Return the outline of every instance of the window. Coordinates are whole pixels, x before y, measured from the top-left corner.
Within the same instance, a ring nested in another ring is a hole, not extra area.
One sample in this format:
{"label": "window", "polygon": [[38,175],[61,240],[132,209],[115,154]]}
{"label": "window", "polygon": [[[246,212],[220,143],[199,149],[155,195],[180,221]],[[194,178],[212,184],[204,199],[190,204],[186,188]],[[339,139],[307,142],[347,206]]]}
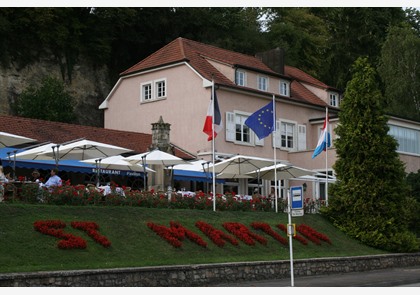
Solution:
{"label": "window", "polygon": [[156,85],[156,97],[159,98],[166,97],[166,81],[164,80],[160,80],[162,81],[157,81],[155,85]]}
{"label": "window", "polygon": [[159,80],[151,81],[144,83],[141,84],[141,102],[147,102],[160,99],[166,98],[167,94],[166,81],[166,79],[161,79]]}
{"label": "window", "polygon": [[245,72],[241,71],[237,71],[236,74],[236,84],[239,86],[246,86],[246,77]]}
{"label": "window", "polygon": [[250,130],[248,126],[244,124],[248,116],[238,115],[240,114],[235,114],[235,139],[237,142],[250,143]]}
{"label": "window", "polygon": [[389,133],[392,136],[397,140],[398,144],[397,151],[415,154],[420,154],[420,131],[418,130],[408,128],[394,125],[389,125],[390,128]]}
{"label": "window", "polygon": [[258,89],[264,91],[268,91],[268,78],[263,76],[258,76]]}
{"label": "window", "polygon": [[290,96],[289,93],[290,93],[289,89],[290,85],[290,83],[286,81],[280,81],[280,87],[279,91],[280,95],[286,96]]}
{"label": "window", "polygon": [[331,93],[330,92],[329,97],[330,102],[329,102],[331,106],[338,107],[338,94],[336,93]]}
{"label": "window", "polygon": [[281,142],[280,146],[283,148],[292,149],[294,148],[294,138],[295,128],[295,124],[291,123],[283,122],[281,122],[281,127],[280,131],[281,137]]}
{"label": "window", "polygon": [[245,123],[246,119],[250,116],[246,113],[232,112],[226,112],[226,127],[225,131],[226,141],[230,142],[234,142],[236,144],[253,145],[260,146],[264,146],[264,139],[259,140],[256,135]]}
{"label": "window", "polygon": [[151,83],[147,83],[142,85],[142,97],[144,101],[148,101],[152,99],[152,85]]}
{"label": "window", "polygon": [[[289,121],[290,122],[277,120],[276,123],[276,130],[277,130],[273,139],[273,147],[285,149],[295,151],[297,150],[298,139],[297,128],[297,122]],[[299,131],[303,133],[302,127]],[[304,135],[306,137],[306,127]],[[306,150],[306,146],[301,148]],[[304,126],[303,124],[298,126]],[[305,145],[306,145],[306,139],[305,140]],[[303,141],[303,139],[300,140]]]}

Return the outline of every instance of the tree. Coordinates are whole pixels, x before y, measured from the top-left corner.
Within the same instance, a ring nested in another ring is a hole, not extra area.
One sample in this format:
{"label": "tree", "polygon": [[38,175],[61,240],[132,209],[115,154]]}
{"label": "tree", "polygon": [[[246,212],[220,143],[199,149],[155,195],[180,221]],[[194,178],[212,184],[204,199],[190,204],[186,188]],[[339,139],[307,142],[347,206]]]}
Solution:
{"label": "tree", "polygon": [[319,73],[320,79],[325,83],[340,89],[344,89],[351,77],[349,69],[358,57],[363,56],[368,56],[372,65],[376,67],[380,52],[381,47],[386,37],[388,28],[392,25],[397,25],[405,20],[405,15],[403,10],[398,7],[317,7],[311,8],[311,12],[322,19],[325,23],[329,33],[328,46],[324,55],[322,66]]}
{"label": "tree", "polygon": [[382,48],[380,62],[378,67],[378,71],[384,83],[385,92],[385,96],[389,104],[387,110],[389,113],[411,119],[420,120],[420,37],[413,28],[407,25],[399,27],[392,27],[389,32],[388,36]]}
{"label": "tree", "polygon": [[60,122],[73,123],[76,117],[74,111],[74,99],[65,89],[63,82],[53,77],[47,77],[42,82],[39,88],[37,88],[33,85],[29,86],[18,98],[15,108],[18,115],[25,117],[45,120],[50,121],[56,121]]}
{"label": "tree", "polygon": [[268,17],[267,25],[268,29],[267,36],[272,48],[279,47],[285,49],[286,65],[295,66],[312,75],[318,77],[324,61],[329,35],[326,24],[322,19],[310,12],[310,8],[270,8],[265,10]]}
{"label": "tree", "polygon": [[339,116],[340,123],[336,129],[337,138],[335,142],[337,158],[334,168],[337,175],[337,183],[331,187],[331,197],[325,213],[331,219],[333,223],[349,235],[370,246],[390,251],[413,251],[419,248],[414,234],[408,231],[408,226],[414,205],[407,200],[408,191],[405,185],[405,176],[404,165],[396,152],[397,144],[396,140],[388,134],[387,117],[384,113],[384,101],[380,92],[375,71],[368,62],[367,58],[358,58],[354,64],[352,78],[347,85]]}

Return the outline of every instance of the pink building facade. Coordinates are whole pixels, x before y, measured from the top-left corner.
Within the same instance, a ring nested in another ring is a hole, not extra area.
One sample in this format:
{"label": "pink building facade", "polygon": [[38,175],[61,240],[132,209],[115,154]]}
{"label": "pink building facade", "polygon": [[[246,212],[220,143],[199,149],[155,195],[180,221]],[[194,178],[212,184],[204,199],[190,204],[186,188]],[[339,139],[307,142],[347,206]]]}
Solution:
{"label": "pink building facade", "polygon": [[[216,159],[224,159],[237,154],[274,159],[274,141],[277,160],[288,162],[296,166],[325,173],[327,167],[329,175],[333,175],[332,166],[336,159],[334,146],[314,159],[311,158],[320,134],[328,107],[332,139],[335,139],[334,129],[338,122],[339,105],[342,93],[296,68],[280,64],[280,71],[274,71],[275,66],[266,64],[259,58],[230,51],[182,38],[178,38],[121,74],[120,78],[99,108],[104,110],[105,128],[146,133],[150,132],[151,124],[156,122],[161,115],[163,120],[171,125],[171,142],[201,159],[209,161],[212,155],[212,143],[202,131],[210,99],[212,84],[214,82],[223,122],[223,129],[215,139]],[[390,123],[397,138],[403,140],[408,136],[415,136],[411,143],[413,150],[401,152],[401,158],[406,164],[407,172],[416,172],[420,167],[420,123],[393,118]],[[244,123],[248,116],[271,101],[274,95],[275,99],[276,113],[276,132],[261,141],[256,136]],[[258,184],[247,179],[233,179],[218,185],[218,192],[222,192],[229,188],[240,194],[251,194]],[[305,198],[325,198],[325,185],[322,181],[305,181]],[[284,195],[286,187],[304,183],[300,181],[286,181],[280,181],[282,189],[280,195]],[[263,181],[261,193],[267,195],[273,182]],[[406,131],[412,132],[407,136]]]}

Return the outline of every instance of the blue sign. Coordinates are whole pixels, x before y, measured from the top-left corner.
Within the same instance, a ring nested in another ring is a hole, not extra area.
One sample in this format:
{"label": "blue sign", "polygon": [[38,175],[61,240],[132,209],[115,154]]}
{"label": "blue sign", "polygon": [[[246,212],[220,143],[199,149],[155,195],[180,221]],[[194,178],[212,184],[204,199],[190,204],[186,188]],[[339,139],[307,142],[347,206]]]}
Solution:
{"label": "blue sign", "polygon": [[292,203],[292,209],[302,209],[303,207],[303,190],[302,186],[296,186],[290,188],[290,192]]}

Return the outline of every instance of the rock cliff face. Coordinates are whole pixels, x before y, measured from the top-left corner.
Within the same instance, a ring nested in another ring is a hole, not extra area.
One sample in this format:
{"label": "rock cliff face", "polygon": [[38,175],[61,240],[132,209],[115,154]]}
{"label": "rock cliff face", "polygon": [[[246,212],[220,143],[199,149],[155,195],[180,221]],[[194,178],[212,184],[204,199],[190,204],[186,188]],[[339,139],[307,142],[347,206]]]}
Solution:
{"label": "rock cliff face", "polygon": [[[79,63],[74,66],[72,73],[72,81],[70,82],[66,76],[65,84],[66,88],[76,101],[77,124],[100,127],[103,127],[103,111],[98,109],[101,102],[106,98],[112,87],[109,81],[108,71],[106,67],[98,68],[93,68],[88,66],[84,63]],[[0,114],[14,115],[11,105],[26,88],[30,85],[38,85],[47,76],[52,76],[62,80],[62,75],[59,65],[48,60],[40,60],[42,61],[20,68],[12,65],[8,68],[4,68],[0,67]]]}

